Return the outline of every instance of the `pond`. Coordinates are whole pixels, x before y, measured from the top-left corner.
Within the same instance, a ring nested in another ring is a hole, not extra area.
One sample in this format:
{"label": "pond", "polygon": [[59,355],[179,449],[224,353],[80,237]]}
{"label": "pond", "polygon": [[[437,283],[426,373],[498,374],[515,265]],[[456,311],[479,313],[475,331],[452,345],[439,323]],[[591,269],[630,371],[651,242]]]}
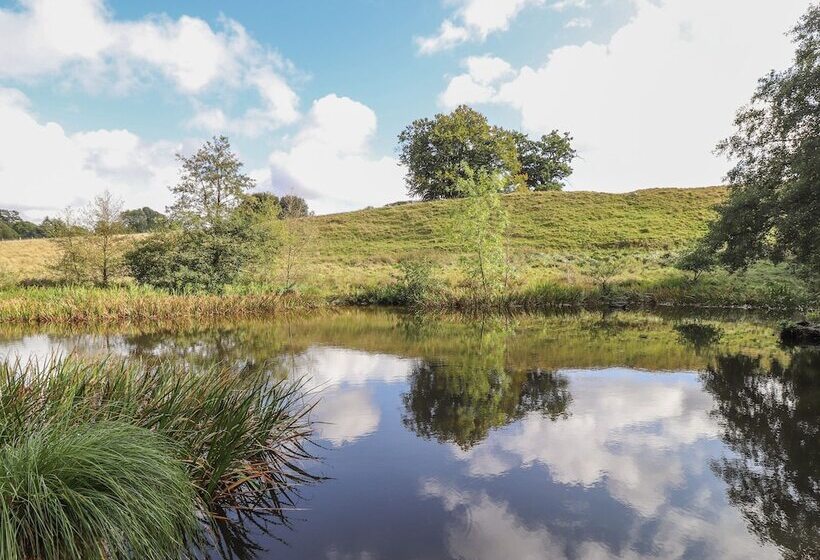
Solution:
{"label": "pond", "polygon": [[305,377],[317,403],[310,416],[316,427],[314,453],[319,459],[304,467],[325,479],[300,489],[295,505],[277,524],[249,522],[228,548],[238,557],[268,559],[467,559],[820,558],[820,353],[811,349],[787,350],[777,346],[774,320],[739,315],[690,317],[629,312],[540,315],[472,320],[443,317],[422,318],[386,311],[355,310],[227,324],[129,328],[81,332],[0,328],[0,355],[46,357],[54,352],[122,354],[147,360],[169,359],[270,369],[271,376]]}

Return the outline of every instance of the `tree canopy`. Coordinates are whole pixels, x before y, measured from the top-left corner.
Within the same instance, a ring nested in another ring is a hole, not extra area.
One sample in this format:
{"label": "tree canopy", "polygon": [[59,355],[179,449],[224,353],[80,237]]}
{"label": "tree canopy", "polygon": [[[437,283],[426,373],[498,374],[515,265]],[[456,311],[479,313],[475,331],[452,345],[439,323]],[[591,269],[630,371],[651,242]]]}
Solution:
{"label": "tree canopy", "polygon": [[799,264],[813,278],[820,276],[820,141],[820,15],[820,6],[812,6],[791,33],[797,46],[793,65],[785,71],[773,71],[761,79],[750,103],[739,111],[735,120],[736,132],[717,147],[737,163],[728,174],[731,190],[729,198],[719,209],[719,217],[713,224],[706,241],[722,263],[732,269],[743,268],[756,259],[767,258],[775,261],[788,260]]}
{"label": "tree canopy", "polygon": [[490,124],[484,115],[465,105],[461,105],[449,114],[438,114],[433,117],[415,120],[399,134],[399,160],[409,169],[405,179],[409,194],[427,200],[461,197],[467,195],[459,190],[459,180],[465,178],[465,168],[501,177],[505,189],[510,190],[520,186],[535,190],[550,190],[563,188],[563,182],[572,172],[571,164],[576,152],[571,146],[571,136],[554,131],[534,141],[521,132],[507,130]]}
{"label": "tree canopy", "polygon": [[171,229],[163,234],[153,236],[125,256],[131,273],[138,282],[176,291],[202,290],[216,292],[221,290],[235,278],[253,255],[255,238],[259,230],[254,227],[255,213],[242,211],[250,196],[247,191],[254,186],[253,180],[241,172],[242,164],[231,150],[228,138],[221,136],[208,141],[191,157],[177,156],[183,167],[180,183],[170,188],[176,199],[170,209]]}
{"label": "tree canopy", "polygon": [[22,219],[18,211],[4,209],[0,209],[0,240],[5,239],[25,239],[45,237],[45,234],[41,227],[31,222]]}
{"label": "tree canopy", "polygon": [[121,217],[125,230],[134,233],[143,233],[158,230],[167,225],[168,219],[164,214],[148,207],[143,207],[135,209],[123,211]]}

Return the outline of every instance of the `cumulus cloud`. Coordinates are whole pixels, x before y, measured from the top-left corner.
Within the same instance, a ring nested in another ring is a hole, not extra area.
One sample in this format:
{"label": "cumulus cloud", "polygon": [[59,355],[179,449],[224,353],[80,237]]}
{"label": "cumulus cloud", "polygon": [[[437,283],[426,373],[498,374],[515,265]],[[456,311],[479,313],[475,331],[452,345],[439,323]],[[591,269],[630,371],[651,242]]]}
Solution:
{"label": "cumulus cloud", "polygon": [[[462,489],[435,479],[422,481],[421,496],[439,500],[449,516],[445,528],[446,544],[451,557],[485,560],[509,557],[524,560],[565,560],[570,558],[578,560],[680,560],[690,557],[694,548],[702,557],[741,560],[746,558],[775,559],[781,557],[776,547],[768,543],[761,543],[751,535],[738,511],[728,507],[720,510],[718,514],[704,518],[705,512],[693,515],[693,510],[669,506],[660,518],[637,518],[628,535],[613,551],[606,543],[590,539],[582,532],[559,526],[555,527],[529,522],[516,512],[512,504],[492,497],[485,492]],[[646,547],[646,539],[650,539],[652,546]]]}
{"label": "cumulus cloud", "polygon": [[325,391],[321,393],[321,398],[311,415],[310,421],[314,424],[318,437],[329,442],[336,448],[351,443],[372,433],[378,428],[380,417],[380,410],[373,400],[373,396],[368,390],[361,388],[349,388]]}
{"label": "cumulus cloud", "polygon": [[443,21],[437,33],[427,37],[417,37],[416,42],[419,52],[423,54],[429,54],[454,47],[462,43],[473,40],[484,41],[489,34],[508,29],[511,22],[523,9],[529,6],[539,6],[544,4],[546,0],[458,0],[454,16]]}
{"label": "cumulus cloud", "polygon": [[254,134],[296,121],[299,117],[297,96],[282,75],[293,69],[290,64],[278,55],[263,48],[235,21],[222,17],[218,30],[202,19],[183,15],[177,19],[157,15],[133,21],[116,21],[102,0],[23,0],[19,9],[0,9],[0,77],[26,81],[58,75],[88,85],[105,84],[106,88],[127,89],[155,74],[169,80],[180,93],[193,96],[205,94],[216,84],[230,88],[250,88],[256,92],[261,104],[233,120],[224,115],[222,120],[215,120],[216,109],[205,107],[190,121],[195,125],[209,128],[216,123],[234,132]]}
{"label": "cumulus cloud", "polygon": [[579,9],[588,7],[586,0],[559,0],[548,3],[544,0],[455,0],[456,8],[454,14],[442,22],[437,33],[429,36],[414,38],[420,54],[430,54],[455,47],[468,41],[484,41],[490,34],[507,30],[514,19],[526,8],[547,5],[558,12],[574,8]]}
{"label": "cumulus cloud", "polygon": [[274,151],[269,158],[269,169],[256,175],[262,180],[261,185],[281,194],[295,193],[306,198],[312,208],[319,213],[347,210],[392,202],[405,198],[404,172],[395,158],[373,156],[370,144],[377,127],[377,116],[369,107],[351,99],[330,94],[315,101],[301,127],[286,149]]}
{"label": "cumulus cloud", "polygon": [[67,205],[83,205],[101,191],[108,189],[125,199],[129,205],[149,205],[156,208],[163,208],[167,201],[167,186],[176,181],[177,169],[174,153],[183,148],[180,144],[165,142],[148,143],[126,130],[98,130],[69,134],[57,123],[40,121],[32,112],[25,96],[15,89],[0,89],[0,120],[3,124],[3,132],[0,136],[0,182],[4,204],[24,211],[27,216],[38,218],[48,214],[53,215]]}
{"label": "cumulus cloud", "polygon": [[[788,65],[793,48],[785,33],[810,4],[809,0],[770,0],[750,3],[744,0],[661,0],[657,2],[634,0],[635,15],[604,44],[591,42],[555,49],[540,67],[523,66],[512,78],[484,84],[469,71],[452,78],[441,96],[442,103],[451,106],[460,103],[496,103],[510,106],[520,112],[523,128],[539,134],[556,128],[571,131],[581,152],[571,183],[573,187],[613,191],[664,185],[702,185],[719,183],[727,164],[712,153],[715,143],[730,132],[733,114],[750,96],[758,78],[772,68]],[[743,14],[743,25],[737,25],[738,14]]]}
{"label": "cumulus cloud", "polygon": [[515,74],[511,65],[501,58],[487,55],[488,56],[468,57],[462,64],[465,68],[466,72],[451,79],[445,91],[441,93],[438,100],[440,105],[446,108],[453,108],[461,104],[476,104],[493,102],[497,94],[496,84],[501,80]]}
{"label": "cumulus cloud", "polygon": [[[651,515],[667,501],[667,492],[682,481],[684,469],[678,452],[702,439],[714,438],[719,430],[707,413],[712,403],[695,381],[659,382],[652,375],[625,370],[610,370],[597,374],[586,373],[572,379],[573,406],[570,418],[555,423],[538,414],[530,414],[511,429],[494,433],[485,441],[466,452],[454,447],[453,452],[467,463],[470,474],[474,476],[497,475],[523,465],[541,464],[547,466],[552,480],[564,484],[590,487],[603,481],[613,497],[644,515]],[[583,440],[584,446],[574,445]]]}

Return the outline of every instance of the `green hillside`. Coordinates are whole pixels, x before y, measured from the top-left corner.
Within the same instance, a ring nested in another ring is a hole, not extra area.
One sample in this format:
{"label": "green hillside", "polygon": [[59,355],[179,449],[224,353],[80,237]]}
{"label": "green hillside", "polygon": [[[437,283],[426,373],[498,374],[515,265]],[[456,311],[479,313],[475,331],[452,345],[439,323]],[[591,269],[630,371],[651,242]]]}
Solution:
{"label": "green hillside", "polygon": [[[595,292],[595,268],[602,262],[612,263],[609,281],[629,295],[679,303],[754,304],[792,299],[806,290],[787,268],[762,263],[736,276],[720,271],[709,274],[695,287],[673,266],[678,254],[703,234],[714,214],[713,208],[727,196],[724,186],[682,189],[674,188],[642,190],[624,194],[585,192],[537,192],[505,195],[504,199],[510,218],[508,237],[510,259],[515,272],[513,290],[520,295],[533,294],[536,299],[573,302]],[[323,298],[368,301],[368,294],[393,281],[398,274],[396,265],[403,260],[431,261],[436,285],[445,290],[457,290],[463,276],[459,265],[460,251],[451,232],[463,200],[445,201],[404,203],[378,208],[306,218],[298,222],[301,237],[309,240],[296,251],[291,278],[301,294]],[[59,255],[53,242],[46,240],[0,242],[0,268],[20,280],[47,279],[53,273],[50,264]],[[282,284],[282,262],[262,266],[248,286],[233,287],[238,294]]]}

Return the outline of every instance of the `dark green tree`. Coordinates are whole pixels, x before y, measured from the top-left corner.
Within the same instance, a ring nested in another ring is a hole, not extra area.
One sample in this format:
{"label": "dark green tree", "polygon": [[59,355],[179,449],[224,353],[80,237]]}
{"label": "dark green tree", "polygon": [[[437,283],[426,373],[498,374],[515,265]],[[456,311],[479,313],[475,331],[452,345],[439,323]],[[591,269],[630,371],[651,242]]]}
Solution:
{"label": "dark green tree", "polygon": [[399,134],[399,161],[409,169],[405,179],[409,194],[427,200],[461,197],[465,195],[459,189],[459,180],[465,178],[465,166],[477,172],[484,172],[491,175],[499,174],[505,177],[510,186],[516,181],[520,171],[514,139],[507,131],[489,124],[485,116],[463,104],[448,114],[437,114],[433,119],[425,118],[414,121]]}
{"label": "dark green tree", "polygon": [[0,209],[0,239],[27,239],[44,237],[45,235],[40,226],[21,218],[18,211],[4,209]]}
{"label": "dark green tree", "polygon": [[719,209],[719,217],[713,224],[707,238],[708,245],[718,254],[722,263],[732,269],[743,268],[756,259],[767,258],[776,261],[788,260],[799,264],[814,279],[820,277],[820,148],[820,12],[820,6],[813,5],[792,31],[796,49],[793,65],[785,71],[773,71],[761,79],[749,105],[740,110],[735,118],[736,132],[718,146],[718,150],[737,161],[736,165],[728,174],[731,190],[729,198]]}
{"label": "dark green tree", "polygon": [[133,277],[139,282],[175,291],[200,291],[219,292],[236,278],[255,254],[254,246],[262,229],[253,226],[254,213],[240,211],[248,196],[247,191],[255,185],[251,178],[241,173],[242,164],[231,150],[227,137],[218,137],[207,142],[191,157],[177,156],[182,164],[182,175],[179,183],[171,189],[176,199],[170,209],[171,229],[147,240],[126,255],[126,262]]}
{"label": "dark green tree", "polygon": [[572,137],[567,133],[560,134],[556,129],[546,135],[542,135],[538,140],[531,140],[526,134],[516,131],[510,132],[515,141],[521,171],[528,189],[534,191],[561,190],[565,185],[565,179],[571,175],[572,171],[571,163],[578,153],[571,147]]}
{"label": "dark green tree", "polygon": [[167,217],[162,213],[147,207],[134,209],[121,212],[121,220],[126,231],[133,233],[143,233],[160,230],[167,225],[168,221]]}
{"label": "dark green tree", "polygon": [[294,195],[284,195],[279,200],[279,204],[281,208],[281,214],[283,218],[297,218],[312,215],[308,205],[304,198]]}

